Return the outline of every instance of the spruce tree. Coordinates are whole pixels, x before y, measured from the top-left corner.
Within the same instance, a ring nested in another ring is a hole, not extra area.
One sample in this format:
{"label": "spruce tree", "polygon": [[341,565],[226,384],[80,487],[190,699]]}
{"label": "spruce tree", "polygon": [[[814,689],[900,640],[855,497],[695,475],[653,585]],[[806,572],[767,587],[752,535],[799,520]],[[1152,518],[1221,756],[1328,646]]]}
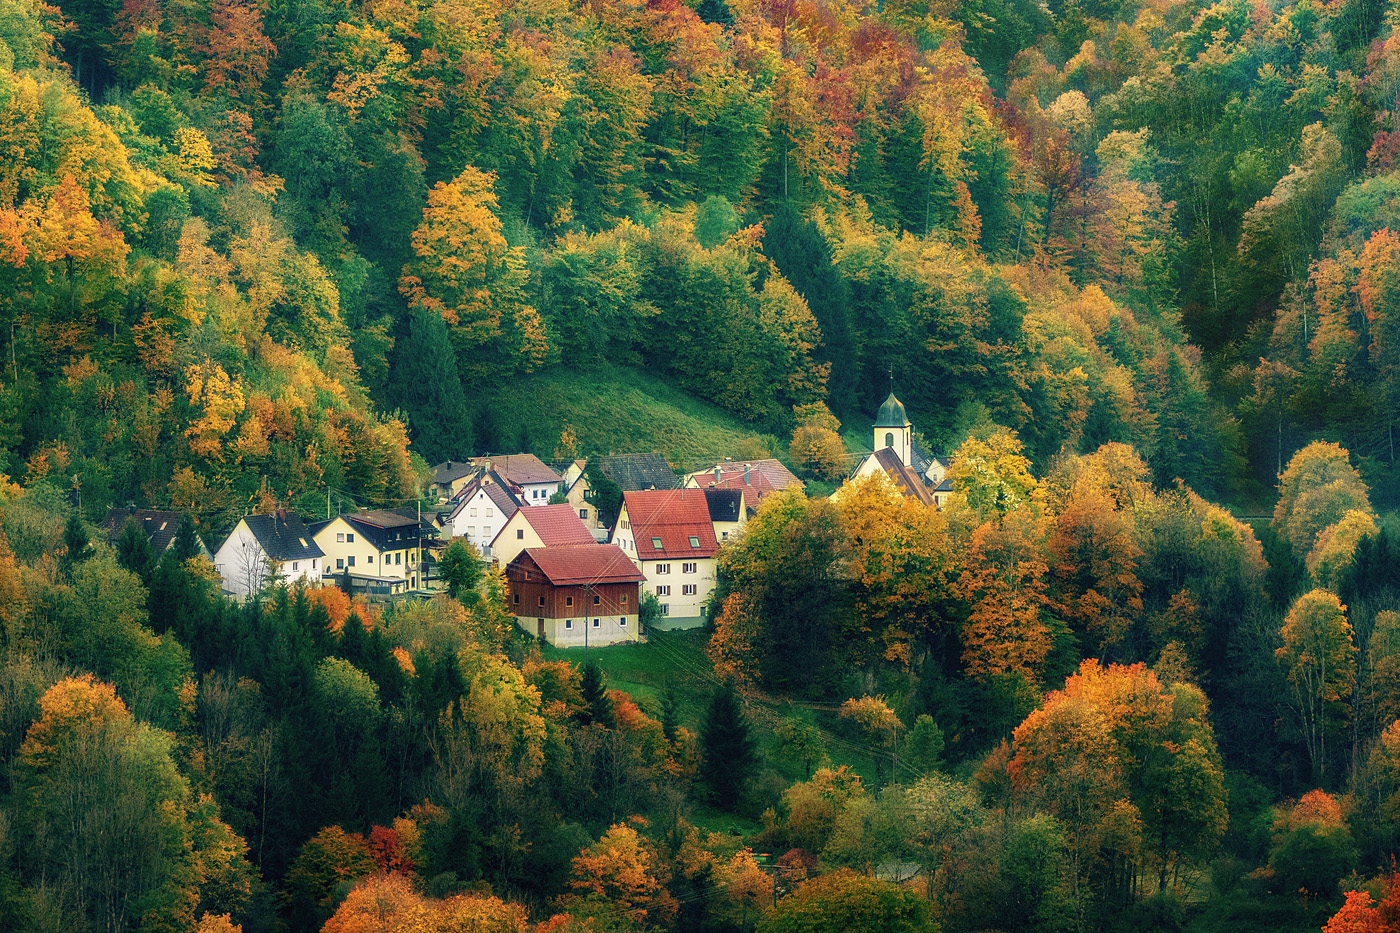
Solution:
{"label": "spruce tree", "polygon": [[139,577],[149,586],[156,561],[156,557],[148,537],[137,520],[129,516],[116,543],[116,557],[120,566]]}
{"label": "spruce tree", "polygon": [[607,692],[605,680],[601,669],[596,662],[590,661],[583,668],[581,680],[581,693],[586,706],[579,714],[578,718],[581,724],[586,725],[596,723],[608,729],[616,728],[612,704]]}
{"label": "spruce tree", "polygon": [[90,559],[94,553],[90,543],[89,535],[81,518],[75,513],[69,517],[65,526],[63,539],[65,549],[61,558],[61,570],[64,576],[70,576],[76,565]]}
{"label": "spruce tree", "polygon": [[699,776],[710,792],[715,803],[724,809],[732,809],[738,801],[744,785],[756,761],[755,745],[732,682],[725,682],[714,691],[700,735],[702,757]]}
{"label": "spruce tree", "polygon": [[343,626],[337,648],[337,653],[339,657],[363,670],[367,670],[365,665],[366,653],[366,640],[365,631],[361,618],[357,612],[351,610]]}
{"label": "spruce tree", "polygon": [[187,513],[182,516],[178,525],[175,537],[170,549],[174,554],[176,559],[181,563],[197,556],[201,553],[199,541],[192,517]]}
{"label": "spruce tree", "polygon": [[463,455],[472,448],[472,424],[447,327],[441,316],[433,311],[419,308],[413,312],[408,336],[402,341],[396,361],[395,382],[399,388],[399,401],[413,428],[415,447],[431,464]]}

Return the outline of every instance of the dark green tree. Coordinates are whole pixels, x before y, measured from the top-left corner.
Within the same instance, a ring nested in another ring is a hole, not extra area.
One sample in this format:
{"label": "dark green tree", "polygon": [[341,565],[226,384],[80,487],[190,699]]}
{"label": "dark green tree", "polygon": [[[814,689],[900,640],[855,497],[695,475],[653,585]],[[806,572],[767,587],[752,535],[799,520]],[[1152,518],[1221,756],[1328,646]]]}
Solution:
{"label": "dark green tree", "polygon": [[66,523],[63,537],[64,549],[60,560],[62,574],[66,577],[71,576],[73,569],[79,564],[91,558],[93,553],[88,532],[81,518],[75,513],[69,517]]}
{"label": "dark green tree", "polygon": [[744,785],[756,761],[755,744],[732,682],[726,682],[714,690],[705,721],[701,725],[700,736],[702,757],[699,776],[717,804],[726,809],[731,809],[737,804]]}
{"label": "dark green tree", "polygon": [[116,554],[118,562],[123,568],[138,576],[149,585],[152,573],[156,564],[156,557],[148,537],[137,520],[129,517],[124,526],[116,544]]}
{"label": "dark green tree", "polygon": [[662,699],[662,723],[663,733],[668,743],[674,744],[679,726],[679,706],[673,685],[667,684]]}
{"label": "dark green tree", "polygon": [[585,473],[591,495],[591,500],[598,513],[600,522],[607,527],[611,527],[616,521],[622,507],[623,497],[621,488],[604,474],[595,461],[590,460],[586,466]]}
{"label": "dark green tree", "polygon": [[413,311],[408,336],[401,342],[396,359],[394,383],[398,385],[399,403],[412,425],[414,447],[431,463],[453,458],[461,459],[472,446],[472,424],[447,327],[439,314],[422,308]]}
{"label": "dark green tree", "polygon": [[337,649],[338,656],[359,668],[368,672],[365,665],[366,655],[366,637],[363,623],[357,611],[350,611],[341,631]]}
{"label": "dark green tree", "polygon": [[201,547],[193,518],[187,513],[182,515],[177,528],[176,535],[169,549],[180,563],[201,555]]}
{"label": "dark green tree", "polygon": [[607,693],[606,681],[603,672],[596,662],[590,661],[583,668],[581,680],[581,693],[586,706],[578,715],[579,722],[584,725],[597,724],[612,730],[616,725],[612,703]]}

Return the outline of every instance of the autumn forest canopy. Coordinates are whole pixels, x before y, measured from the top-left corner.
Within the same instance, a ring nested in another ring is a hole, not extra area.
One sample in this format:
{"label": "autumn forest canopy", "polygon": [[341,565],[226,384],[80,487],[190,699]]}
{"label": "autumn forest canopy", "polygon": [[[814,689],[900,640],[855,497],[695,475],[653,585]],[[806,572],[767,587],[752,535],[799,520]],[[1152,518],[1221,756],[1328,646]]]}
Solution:
{"label": "autumn forest canopy", "polygon": [[[1219,930],[1400,931],[1400,240],[1400,13],[1380,0],[883,0],[0,0],[0,929],[45,931],[703,933]],[[665,384],[748,435],[739,458],[783,457],[813,485],[772,495],[720,554],[708,628],[580,659],[517,630],[501,573],[457,546],[449,594],[373,605],[338,590],[277,586],[234,604],[201,551],[252,510],[336,511],[419,503],[432,463],[520,451],[569,458],[619,452],[579,396],[563,431],[522,416],[521,387],[589,378]],[[835,490],[892,380],[925,448],[951,457],[949,502],[924,507],[878,477]],[[96,531],[109,506],[169,509],[187,516],[162,554],[134,524],[112,539]]]}

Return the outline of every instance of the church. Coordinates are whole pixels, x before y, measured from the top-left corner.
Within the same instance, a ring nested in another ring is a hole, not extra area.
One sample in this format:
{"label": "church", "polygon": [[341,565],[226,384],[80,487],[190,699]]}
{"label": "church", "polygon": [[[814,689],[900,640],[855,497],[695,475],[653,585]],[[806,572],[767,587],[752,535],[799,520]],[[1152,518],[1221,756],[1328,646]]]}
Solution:
{"label": "church", "polygon": [[901,493],[926,505],[933,504],[941,508],[951,493],[951,483],[946,479],[947,463],[945,459],[931,455],[923,449],[916,439],[904,406],[892,391],[877,413],[872,430],[872,453],[862,458],[848,477],[853,480],[882,471]]}

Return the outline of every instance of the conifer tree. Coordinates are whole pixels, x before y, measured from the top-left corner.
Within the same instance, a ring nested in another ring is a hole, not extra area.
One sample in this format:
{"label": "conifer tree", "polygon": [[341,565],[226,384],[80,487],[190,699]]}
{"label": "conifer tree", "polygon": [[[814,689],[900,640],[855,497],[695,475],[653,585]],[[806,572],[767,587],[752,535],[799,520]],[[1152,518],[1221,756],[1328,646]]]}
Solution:
{"label": "conifer tree", "polygon": [[362,670],[367,670],[365,663],[366,655],[365,630],[358,612],[351,610],[343,626],[340,636],[337,652],[338,656]]}
{"label": "conifer tree", "polygon": [[579,720],[583,725],[598,724],[608,729],[613,729],[616,725],[612,703],[607,694],[606,682],[602,671],[596,662],[590,661],[583,667],[581,682],[581,693],[586,706],[579,714]]}
{"label": "conifer tree", "polygon": [[431,463],[462,456],[472,448],[472,425],[447,327],[441,316],[430,309],[418,308],[413,311],[408,336],[403,342],[396,361],[395,381],[399,388],[401,406],[408,415],[414,434],[414,447]]}
{"label": "conifer tree", "polygon": [[744,784],[756,760],[755,745],[732,682],[727,681],[715,689],[700,736],[702,756],[699,776],[719,806],[730,810],[737,803]]}
{"label": "conifer tree", "polygon": [[91,546],[88,533],[81,518],[75,513],[69,517],[65,526],[63,539],[65,548],[61,561],[61,567],[64,577],[70,576],[76,566],[92,557],[94,552]]}
{"label": "conifer tree", "polygon": [[668,683],[662,698],[662,723],[663,733],[668,744],[674,744],[679,726],[679,708],[674,688]]}
{"label": "conifer tree", "polygon": [[149,539],[138,521],[129,517],[116,544],[116,554],[119,565],[140,577],[149,586],[151,575],[156,563],[156,558]]}

